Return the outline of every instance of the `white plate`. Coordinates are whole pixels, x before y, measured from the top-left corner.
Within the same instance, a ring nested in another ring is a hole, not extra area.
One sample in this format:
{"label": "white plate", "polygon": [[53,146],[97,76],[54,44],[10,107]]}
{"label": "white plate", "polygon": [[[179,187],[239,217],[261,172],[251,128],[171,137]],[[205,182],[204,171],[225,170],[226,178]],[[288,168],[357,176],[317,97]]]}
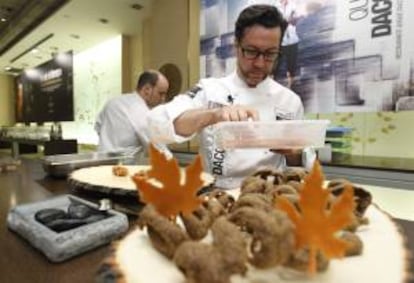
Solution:
{"label": "white plate", "polygon": [[[274,268],[265,270],[249,269],[245,278],[235,274],[231,279],[231,283],[247,283],[258,282],[263,283],[296,282],[341,283],[366,283],[370,282],[383,283],[397,283],[404,282],[407,276],[406,270],[407,266],[407,254],[404,248],[404,241],[395,224],[390,217],[374,206],[370,206],[365,214],[370,220],[370,225],[361,227],[357,233],[362,239],[364,246],[363,255],[332,260],[326,272],[318,274],[311,278],[303,276],[283,280],[289,272],[287,268]],[[149,283],[153,282],[162,283],[185,283],[185,277],[172,262],[152,248],[150,241],[145,231],[136,229],[120,241],[115,253],[116,261],[119,265],[121,271],[126,277],[126,283]]]}
{"label": "white plate", "polygon": [[[104,166],[98,166],[79,169],[71,173],[69,180],[70,185],[78,189],[82,189],[92,191],[96,191],[104,193],[113,194],[133,196],[137,196],[137,191],[135,183],[134,183],[131,178],[136,172],[149,170],[150,166],[134,165],[122,165],[128,169],[128,176],[115,176],[112,171],[113,165],[106,165]],[[214,182],[214,176],[204,172],[201,177],[204,181],[204,186],[208,186]]]}

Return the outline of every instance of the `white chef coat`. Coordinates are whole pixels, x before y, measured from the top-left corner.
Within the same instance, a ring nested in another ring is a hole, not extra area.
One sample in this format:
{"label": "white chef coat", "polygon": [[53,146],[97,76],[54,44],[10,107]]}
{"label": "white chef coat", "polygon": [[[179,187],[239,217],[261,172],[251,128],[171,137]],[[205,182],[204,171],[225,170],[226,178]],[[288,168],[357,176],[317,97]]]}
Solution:
{"label": "white chef coat", "polygon": [[[261,121],[273,121],[281,119],[303,119],[303,108],[300,98],[293,92],[268,77],[254,88],[248,87],[244,81],[234,72],[226,77],[202,79],[197,86],[185,94],[178,95],[169,103],[153,108],[148,116],[149,128],[151,139],[157,142],[163,143],[182,142],[190,139],[194,136],[186,137],[179,136],[175,132],[173,122],[184,111],[201,107],[208,108],[220,107],[231,104],[248,105],[258,110]],[[212,133],[214,125],[202,129],[200,136],[200,152],[203,157],[204,169],[215,176],[217,185],[227,188],[233,188],[238,186],[242,178],[252,173],[261,166],[270,166],[281,167],[285,166],[285,157],[265,149],[240,149],[224,150],[216,147]]]}
{"label": "white chef coat", "polygon": [[98,114],[95,125],[95,129],[99,137],[98,151],[112,152],[117,151],[137,151],[142,149],[146,149],[149,143],[149,137],[146,117],[149,111],[149,109],[146,103],[138,93],[133,93],[120,95],[108,101],[100,113]]}

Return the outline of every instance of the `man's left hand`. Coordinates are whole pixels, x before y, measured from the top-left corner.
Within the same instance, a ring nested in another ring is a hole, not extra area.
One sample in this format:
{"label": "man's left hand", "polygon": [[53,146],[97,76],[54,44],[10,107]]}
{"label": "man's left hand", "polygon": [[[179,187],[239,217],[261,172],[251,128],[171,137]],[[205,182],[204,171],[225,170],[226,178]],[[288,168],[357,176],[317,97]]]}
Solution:
{"label": "man's left hand", "polygon": [[286,156],[287,155],[297,155],[302,154],[302,149],[271,149],[269,150],[275,153],[278,153]]}
{"label": "man's left hand", "polygon": [[287,166],[303,166],[302,161],[302,149],[270,149],[271,152],[280,154],[285,156]]}

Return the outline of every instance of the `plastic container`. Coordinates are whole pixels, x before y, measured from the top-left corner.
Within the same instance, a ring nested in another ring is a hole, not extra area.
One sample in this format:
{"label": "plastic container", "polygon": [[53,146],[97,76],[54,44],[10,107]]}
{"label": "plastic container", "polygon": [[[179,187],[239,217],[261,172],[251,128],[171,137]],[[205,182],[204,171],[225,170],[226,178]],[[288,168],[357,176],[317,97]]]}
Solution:
{"label": "plastic container", "polygon": [[223,122],[219,123],[214,126],[214,134],[215,142],[217,146],[224,149],[245,148],[291,149],[301,149],[307,147],[319,148],[324,146],[327,126],[331,122],[328,120],[282,120],[284,121],[261,122],[262,121],[254,122],[249,121],[243,122]]}

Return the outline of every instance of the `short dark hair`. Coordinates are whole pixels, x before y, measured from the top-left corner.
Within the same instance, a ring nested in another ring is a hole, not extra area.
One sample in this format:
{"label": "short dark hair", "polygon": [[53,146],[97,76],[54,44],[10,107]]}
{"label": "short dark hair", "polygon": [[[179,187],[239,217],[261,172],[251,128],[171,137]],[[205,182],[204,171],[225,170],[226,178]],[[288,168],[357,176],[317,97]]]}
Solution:
{"label": "short dark hair", "polygon": [[154,87],[157,83],[159,78],[159,73],[155,71],[149,70],[148,71],[144,71],[139,77],[136,88],[139,90],[143,88],[145,85],[149,84]]}
{"label": "short dark hair", "polygon": [[260,25],[269,28],[280,27],[282,34],[282,39],[288,24],[284,18],[282,14],[275,6],[262,4],[258,4],[249,6],[242,11],[239,15],[237,20],[235,24],[235,37],[237,42],[240,42],[244,35],[245,29],[252,26],[256,25]]}

